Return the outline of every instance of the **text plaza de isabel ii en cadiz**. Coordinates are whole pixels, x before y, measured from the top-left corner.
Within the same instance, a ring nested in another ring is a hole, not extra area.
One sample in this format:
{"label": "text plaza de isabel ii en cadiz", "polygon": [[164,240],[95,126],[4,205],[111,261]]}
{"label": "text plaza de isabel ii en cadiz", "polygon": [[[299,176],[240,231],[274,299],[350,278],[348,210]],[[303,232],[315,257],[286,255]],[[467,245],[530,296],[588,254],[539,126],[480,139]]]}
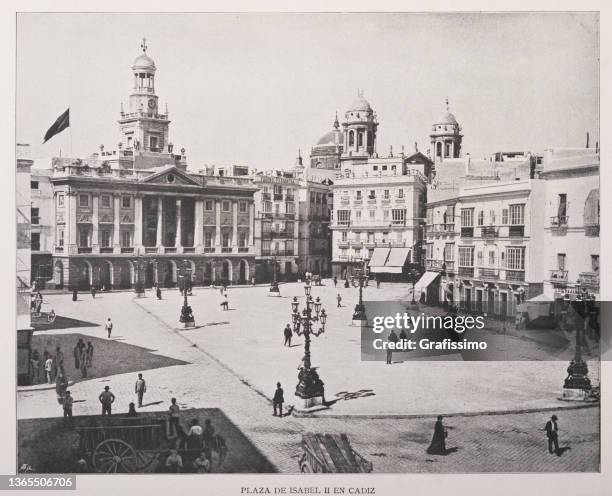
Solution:
{"label": "text plaza de isabel ii en cadiz", "polygon": [[374,110],[360,91],[340,123],[337,115],[331,129],[311,148],[310,161],[304,164],[300,153],[294,167],[267,171],[249,170],[248,166],[203,167],[188,166],[184,148],[177,152],[170,141],[168,111],[160,112],[155,86],[156,67],[144,44],[132,67],[134,85],[127,112],[121,109],[119,122],[120,142],[115,150],[104,149],[86,158],[57,157],[31,167],[31,279],[36,287],[82,289],[93,286],[106,289],[128,288],[136,285],[172,287],[188,276],[194,285],[264,283],[274,279],[291,280],[306,272],[343,281],[365,268],[373,280],[414,282],[416,297],[431,304],[446,303],[459,304],[463,309],[511,317],[521,301],[533,298],[553,300],[583,293],[599,295],[599,146],[580,148],[549,148],[538,154],[524,151],[498,152],[479,160],[462,151],[463,130],[446,102],[446,109],[430,128],[428,151],[377,151],[378,121]]}

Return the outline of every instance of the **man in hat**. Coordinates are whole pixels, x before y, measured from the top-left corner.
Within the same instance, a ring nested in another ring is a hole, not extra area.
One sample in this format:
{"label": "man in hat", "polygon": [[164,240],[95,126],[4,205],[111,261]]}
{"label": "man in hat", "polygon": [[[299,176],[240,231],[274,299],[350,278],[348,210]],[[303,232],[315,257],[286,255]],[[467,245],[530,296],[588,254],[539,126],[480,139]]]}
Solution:
{"label": "man in hat", "polygon": [[287,324],[284,330],[284,346],[288,346],[291,347],[291,340],[293,332],[289,324]]}
{"label": "man in hat", "polygon": [[[558,434],[557,416],[553,414],[550,419],[546,424],[544,429],[546,433],[548,441],[548,449],[550,454],[554,453],[559,455]],[[554,452],[553,449],[553,444],[554,446]]]}
{"label": "man in hat", "polygon": [[64,422],[71,422],[72,420],[72,416],[73,398],[71,395],[70,391],[66,390],[65,393],[63,404]]}
{"label": "man in hat", "polygon": [[146,391],[146,382],[143,378],[143,374],[139,372],[138,377],[138,378],[135,384],[135,393],[137,394],[138,402],[138,408],[142,407],[143,397],[143,396]]}
{"label": "man in hat", "polygon": [[102,405],[102,415],[111,415],[111,406],[115,399],[114,394],[110,390],[110,386],[105,386],[103,392],[99,396],[99,400]]}
{"label": "man in hat", "polygon": [[277,383],[277,388],[274,395],[273,400],[273,407],[274,411],[273,416],[277,416],[277,406],[278,408],[280,418],[283,416],[282,411],[282,406],[284,402],[284,395],[282,387],[280,382]]}

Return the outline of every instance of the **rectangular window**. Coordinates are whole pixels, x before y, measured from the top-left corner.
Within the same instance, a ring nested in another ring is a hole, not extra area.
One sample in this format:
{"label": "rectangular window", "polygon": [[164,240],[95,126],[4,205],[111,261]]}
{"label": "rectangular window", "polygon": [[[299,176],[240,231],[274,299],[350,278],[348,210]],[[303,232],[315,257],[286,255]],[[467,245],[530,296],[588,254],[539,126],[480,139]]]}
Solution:
{"label": "rectangular window", "polygon": [[369,212],[369,216],[370,220],[374,220],[375,218],[375,210],[370,210]]}
{"label": "rectangular window", "polygon": [[389,190],[384,190],[384,199],[389,199]]}
{"label": "rectangular window", "polygon": [[593,272],[598,272],[599,270],[599,255],[591,255],[591,267]]}
{"label": "rectangular window", "polygon": [[484,222],[484,213],[482,210],[478,212],[478,226],[483,226]]}
{"label": "rectangular window", "polygon": [[344,225],[348,225],[350,222],[350,210],[338,210],[337,213],[337,218],[338,224]]}
{"label": "rectangular window", "polygon": [[355,210],[355,216],[356,220],[361,220],[362,213],[361,210],[357,210],[356,212]]}
{"label": "rectangular window", "polygon": [[404,209],[392,209],[392,223],[395,225],[405,225],[406,217],[406,210]]}
{"label": "rectangular window", "polygon": [[104,208],[110,208],[111,206],[110,195],[101,195],[100,199],[101,207]]}
{"label": "rectangular window", "polygon": [[40,233],[31,233],[31,250],[34,251],[40,251]]}
{"label": "rectangular window", "polygon": [[89,205],[89,195],[85,194],[80,194],[79,197],[79,206],[82,207],[88,207]]}
{"label": "rectangular window", "polygon": [[558,197],[558,218],[562,218],[566,217],[567,213],[567,194],[559,194]]}
{"label": "rectangular window", "polygon": [[211,231],[205,231],[204,236],[204,246],[207,248],[212,248],[214,243],[213,232]]}
{"label": "rectangular window", "polygon": [[562,253],[558,253],[557,256],[557,262],[558,270],[565,270],[566,264],[566,254]]}
{"label": "rectangular window", "polygon": [[401,187],[398,191],[398,198],[403,198],[404,196],[404,192],[402,188]]}
{"label": "rectangular window", "polygon": [[63,193],[58,193],[58,207],[63,207],[64,205],[64,203],[65,197]]}
{"label": "rectangular window", "polygon": [[63,229],[58,231],[58,246],[63,247],[64,245],[64,231]]}
{"label": "rectangular window", "polygon": [[459,266],[464,267],[473,267],[474,263],[474,247],[467,247],[459,246]]}
{"label": "rectangular window", "polygon": [[387,171],[387,166],[385,165],[382,166],[382,171]]}
{"label": "rectangular window", "polygon": [[209,211],[213,211],[214,209],[214,204],[213,200],[205,200],[204,203],[204,210]]}
{"label": "rectangular window", "polygon": [[245,231],[240,231],[239,236],[239,247],[243,248],[247,247],[248,237],[248,233]]}
{"label": "rectangular window", "polygon": [[502,225],[506,225],[508,224],[509,214],[508,209],[503,209],[502,212]]}
{"label": "rectangular window", "polygon": [[222,236],[222,247],[227,248],[231,246],[231,236],[229,232],[225,232]]}
{"label": "rectangular window", "polygon": [[512,270],[524,270],[525,267],[524,262],[525,262],[524,257],[525,250],[521,247],[507,247],[506,250],[506,263],[507,269]]}
{"label": "rectangular window", "polygon": [[427,243],[426,246],[426,258],[429,259],[433,259],[433,243]]}
{"label": "rectangular window", "polygon": [[223,201],[222,204],[222,211],[225,212],[229,212],[230,210],[230,201]]}
{"label": "rectangular window", "polygon": [[40,221],[39,216],[39,208],[32,207],[31,210],[31,224],[34,225],[38,225]]}
{"label": "rectangular window", "polygon": [[270,201],[264,201],[263,204],[263,212],[266,213],[271,213],[272,211],[272,202]]}
{"label": "rectangular window", "polygon": [[385,221],[389,219],[389,210],[385,209],[383,212],[383,218]]}
{"label": "rectangular window", "polygon": [[101,247],[102,247],[106,248],[111,246],[111,232],[108,230],[103,230],[100,232],[101,242]]}
{"label": "rectangular window", "polygon": [[78,233],[79,234],[78,245],[80,247],[88,247],[89,245],[89,228],[85,226],[83,226],[79,228]]}
{"label": "rectangular window", "polygon": [[242,213],[246,213],[247,211],[247,202],[242,201],[240,202],[239,203],[239,212]]}
{"label": "rectangular window", "polygon": [[342,231],[341,234],[341,240],[342,242],[346,242],[348,238],[348,235],[347,231]]}
{"label": "rectangular window", "polygon": [[287,203],[286,206],[286,213],[289,214],[294,214],[295,212],[295,207],[294,203]]}
{"label": "rectangular window", "polygon": [[483,253],[480,249],[477,253],[477,264],[478,266],[482,266],[483,264]]}
{"label": "rectangular window", "polygon": [[496,217],[496,213],[494,210],[490,210],[489,217],[489,224],[491,225],[495,225]]}
{"label": "rectangular window", "polygon": [[356,198],[357,200],[361,200],[362,198],[362,194],[361,190],[357,190],[356,193]]}
{"label": "rectangular window", "polygon": [[473,217],[474,209],[472,208],[462,208],[461,211],[461,223],[462,227],[473,227]]}
{"label": "rectangular window", "polygon": [[38,190],[39,188],[39,181],[30,181],[30,188],[33,190]]}
{"label": "rectangular window", "polygon": [[129,196],[123,196],[122,199],[122,208],[131,208],[131,197]]}
{"label": "rectangular window", "polygon": [[444,260],[447,261],[454,261],[454,243],[446,243],[444,249]]}
{"label": "rectangular window", "polygon": [[132,235],[131,231],[122,231],[121,234],[121,246],[124,247],[128,248],[132,247]]}
{"label": "rectangular window", "polygon": [[374,199],[376,198],[376,194],[375,190],[370,190],[369,195],[369,199]]}
{"label": "rectangular window", "polygon": [[510,205],[510,225],[524,225],[524,204],[519,204],[517,205]]}
{"label": "rectangular window", "polygon": [[488,262],[489,266],[495,266],[495,251],[491,250],[489,253]]}
{"label": "rectangular window", "polygon": [[388,234],[390,233],[386,232],[383,232],[382,235],[382,242],[385,243],[386,243],[388,239]]}
{"label": "rectangular window", "polygon": [[277,202],[274,206],[275,206],[275,214],[278,215],[279,215],[280,211],[280,206]]}

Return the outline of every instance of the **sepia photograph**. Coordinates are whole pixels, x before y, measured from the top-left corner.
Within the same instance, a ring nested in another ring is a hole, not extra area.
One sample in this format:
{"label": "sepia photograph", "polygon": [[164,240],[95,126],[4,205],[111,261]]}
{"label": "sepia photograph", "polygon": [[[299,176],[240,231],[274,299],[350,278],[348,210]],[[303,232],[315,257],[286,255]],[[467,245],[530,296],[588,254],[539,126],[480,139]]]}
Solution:
{"label": "sepia photograph", "polygon": [[[16,473],[23,474],[268,474],[291,474],[298,485],[305,474],[390,474],[593,473],[601,472],[600,357],[606,345],[601,339],[600,242],[600,22],[599,12],[354,12],[130,13],[22,12],[15,15],[15,165],[17,337],[16,354]],[[241,494],[259,494],[250,485]]]}

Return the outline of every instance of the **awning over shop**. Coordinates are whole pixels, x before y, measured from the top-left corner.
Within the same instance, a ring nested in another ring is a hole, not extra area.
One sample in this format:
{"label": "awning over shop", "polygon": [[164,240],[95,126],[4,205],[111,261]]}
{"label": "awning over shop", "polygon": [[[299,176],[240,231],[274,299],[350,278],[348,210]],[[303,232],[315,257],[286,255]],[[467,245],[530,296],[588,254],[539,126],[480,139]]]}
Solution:
{"label": "awning over shop", "polygon": [[417,283],[415,285],[415,295],[419,295],[421,291],[426,290],[428,286],[434,282],[436,278],[441,274],[437,272],[428,271],[424,273]]}
{"label": "awning over shop", "polygon": [[390,248],[375,248],[369,262],[369,269],[371,273],[378,273],[385,272],[385,265],[389,257],[390,252]]}
{"label": "awning over shop", "polygon": [[410,248],[392,248],[387,262],[385,267],[399,267],[401,274],[401,270],[405,264],[407,259],[410,254]]}

